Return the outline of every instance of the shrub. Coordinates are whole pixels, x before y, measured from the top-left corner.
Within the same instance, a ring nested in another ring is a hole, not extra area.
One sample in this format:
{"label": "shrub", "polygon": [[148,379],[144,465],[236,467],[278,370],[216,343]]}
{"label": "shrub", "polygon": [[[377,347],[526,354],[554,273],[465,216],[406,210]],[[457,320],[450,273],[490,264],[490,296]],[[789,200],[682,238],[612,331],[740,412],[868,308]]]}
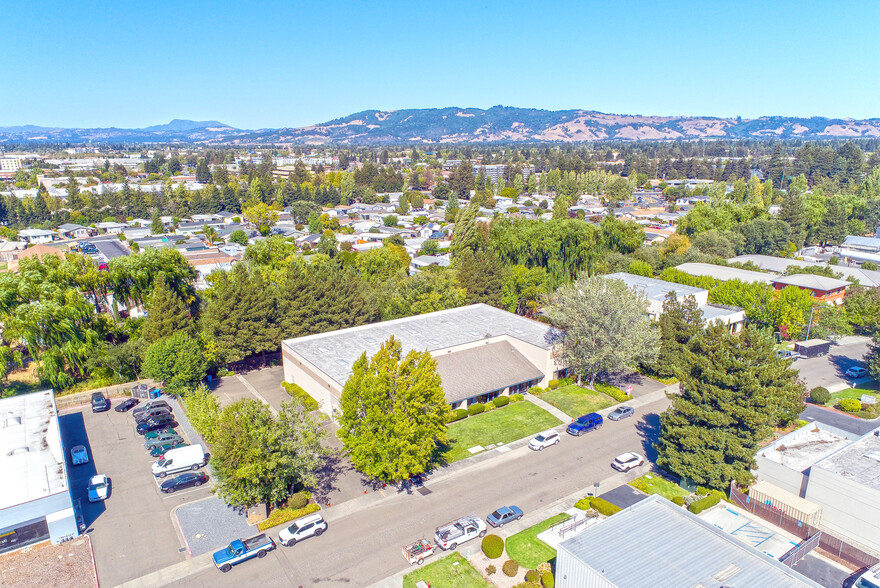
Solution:
{"label": "shrub", "polygon": [[491,575],[495,573],[497,571],[495,566],[490,564],[490,565],[486,567],[486,571],[487,575]]}
{"label": "shrub", "polygon": [[558,380],[554,379],[551,379],[548,384],[548,388],[551,390],[554,390],[558,388],[560,384]]}
{"label": "shrub", "polygon": [[320,506],[314,503],[311,503],[300,509],[292,509],[288,507],[277,509],[273,511],[266,520],[258,524],[258,530],[263,531],[270,528],[310,514],[320,510]]}
{"label": "shrub", "polygon": [[850,398],[846,398],[839,401],[839,408],[844,411],[853,413],[861,411],[861,402],[857,399]]}
{"label": "shrub", "polygon": [[554,588],[555,582],[553,575],[551,571],[547,571],[542,573],[541,578],[541,582],[544,588]]}
{"label": "shrub", "polygon": [[468,415],[468,410],[462,408],[449,411],[447,419],[447,423],[451,423],[466,418]]}
{"label": "shrub", "polygon": [[533,395],[541,395],[544,391],[543,389],[538,386],[533,386],[528,389],[528,393],[529,393]]}
{"label": "shrub", "polygon": [[674,496],[672,500],[673,503],[679,506],[684,506],[686,501],[684,496]]}
{"label": "shrub", "polygon": [[709,508],[710,508],[718,504],[724,496],[721,492],[712,491],[709,495],[701,499],[691,503],[688,507],[688,510],[694,514],[698,514]]}
{"label": "shrub", "polygon": [[516,561],[512,560],[508,560],[502,565],[502,570],[505,575],[509,577],[514,577],[517,573],[519,569],[519,565]]}
{"label": "shrub", "polygon": [[310,497],[310,493],[307,491],[303,491],[293,494],[288,500],[287,507],[293,509],[299,509],[304,508],[308,504]]}
{"label": "shrub", "polygon": [[480,403],[476,403],[468,406],[467,412],[471,415],[476,415],[482,413],[485,409],[485,405]]}
{"label": "shrub", "polygon": [[826,388],[822,387],[814,387],[810,392],[810,398],[813,403],[818,404],[825,404],[829,401],[831,397],[830,392]]}
{"label": "shrub", "polygon": [[622,390],[610,384],[602,382],[595,382],[593,386],[594,390],[605,394],[611,397],[618,402],[630,401],[633,397],[627,394]]}
{"label": "shrub", "polygon": [[507,396],[500,396],[492,400],[492,403],[497,407],[501,407],[505,406],[510,403],[510,398]]}
{"label": "shrub", "polygon": [[498,535],[491,534],[485,536],[482,540],[481,549],[488,559],[497,559],[503,554],[504,548],[504,540]]}
{"label": "shrub", "polygon": [[595,497],[591,499],[591,507],[604,516],[610,516],[622,510],[621,508],[600,497]]}
{"label": "shrub", "polygon": [[712,491],[710,488],[703,486],[698,486],[695,493],[698,495],[703,496],[709,495]]}
{"label": "shrub", "polygon": [[524,579],[527,582],[535,583],[539,582],[539,574],[534,570],[530,570],[526,572]]}
{"label": "shrub", "polygon": [[577,501],[574,506],[581,510],[589,510],[591,507],[591,503],[592,497],[588,496]]}
{"label": "shrub", "polygon": [[300,400],[306,413],[319,409],[319,405],[317,401],[312,398],[305,390],[296,384],[283,381],[281,383],[282,388],[292,397]]}
{"label": "shrub", "polygon": [[573,384],[574,382],[574,378],[569,376],[570,377],[566,377],[559,380],[559,385],[562,386],[568,386]]}
{"label": "shrub", "polygon": [[539,564],[536,569],[538,573],[543,575],[544,574],[548,572],[552,572],[552,567],[550,563],[549,562],[545,562],[540,564]]}
{"label": "shrub", "polygon": [[541,588],[541,584],[537,582],[530,582],[526,581],[515,585],[513,588]]}
{"label": "shrub", "polygon": [[515,394],[510,397],[511,398],[511,402],[519,402],[524,400],[524,395],[522,394]]}

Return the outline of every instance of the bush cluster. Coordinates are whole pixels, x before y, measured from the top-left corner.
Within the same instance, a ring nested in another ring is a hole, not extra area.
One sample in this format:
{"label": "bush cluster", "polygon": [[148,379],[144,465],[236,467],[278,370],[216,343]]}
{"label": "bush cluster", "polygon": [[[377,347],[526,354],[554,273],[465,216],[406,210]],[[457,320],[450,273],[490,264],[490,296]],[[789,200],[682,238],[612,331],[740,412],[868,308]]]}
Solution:
{"label": "bush cluster", "polygon": [[490,565],[486,567],[486,571],[487,575],[491,575],[495,573],[497,571],[495,566],[490,564]]}
{"label": "bush cluster", "polygon": [[831,396],[830,392],[826,388],[822,387],[814,387],[810,392],[810,398],[813,403],[818,404],[825,404],[830,400]]}
{"label": "bush cluster", "polygon": [[679,506],[684,506],[686,502],[685,497],[681,496],[674,496],[672,500],[673,503]]}
{"label": "bush cluster", "polygon": [[509,396],[499,396],[492,401],[495,406],[500,408],[509,404],[510,400]]}
{"label": "bush cluster", "polygon": [[530,570],[526,572],[524,578],[525,582],[538,583],[539,581],[539,576],[536,570]]}
{"label": "bush cluster", "polygon": [[591,507],[591,503],[592,497],[588,496],[577,501],[574,506],[581,510],[589,510]]}
{"label": "bush cluster", "polygon": [[595,497],[591,499],[591,507],[601,514],[607,517],[623,510],[619,507],[600,497]]}
{"label": "bush cluster", "polygon": [[515,394],[510,397],[512,403],[513,402],[519,402],[524,400],[524,395],[522,394]]}
{"label": "bush cluster", "polygon": [[300,509],[307,505],[311,496],[310,492],[306,491],[302,491],[293,494],[288,500],[287,508]]}
{"label": "bush cluster", "polygon": [[560,382],[559,381],[555,379],[551,379],[548,384],[548,388],[551,390],[555,390],[556,389],[560,386]]}
{"label": "bush cluster", "polygon": [[858,412],[862,409],[861,403],[858,399],[850,398],[840,399],[839,408],[844,411],[852,413]]}
{"label": "bush cluster", "polygon": [[502,567],[502,570],[505,575],[509,577],[514,577],[517,573],[519,569],[519,564],[514,560],[506,560]]}
{"label": "bush cluster", "polygon": [[465,418],[468,416],[468,409],[456,409],[449,411],[447,419],[447,423],[451,423]]}
{"label": "bush cluster", "polygon": [[541,583],[543,586],[543,588],[554,588],[555,582],[553,575],[551,571],[547,571],[542,573],[541,578]]}
{"label": "bush cluster", "polygon": [[594,382],[593,388],[597,391],[605,394],[611,397],[618,402],[630,401],[633,397],[627,394],[622,390],[610,384],[602,382]]}
{"label": "bush cluster", "polygon": [[504,540],[498,535],[491,534],[486,536],[482,539],[481,548],[486,557],[490,559],[496,559],[501,556],[504,550]]}
{"label": "bush cluster", "polygon": [[559,385],[562,387],[572,385],[574,382],[574,378],[570,376],[569,376],[559,380]]}
{"label": "bush cluster", "polygon": [[705,497],[692,503],[688,506],[688,510],[694,514],[698,514],[716,505],[724,498],[724,494],[718,491],[713,490]]}
{"label": "bush cluster", "polygon": [[474,403],[468,407],[467,411],[469,415],[476,415],[481,413],[485,411],[485,405],[481,403]]}
{"label": "bush cluster", "polygon": [[282,381],[281,386],[291,397],[298,398],[301,402],[305,411],[309,412],[320,409],[317,401],[312,398],[305,390],[296,384]]}
{"label": "bush cluster", "polygon": [[540,395],[545,392],[545,390],[538,386],[533,386],[528,389],[528,393],[539,396]]}
{"label": "bush cluster", "polygon": [[310,514],[320,510],[320,506],[314,503],[311,503],[300,509],[295,509],[288,507],[277,509],[273,511],[266,520],[258,524],[258,530],[263,531],[270,528]]}

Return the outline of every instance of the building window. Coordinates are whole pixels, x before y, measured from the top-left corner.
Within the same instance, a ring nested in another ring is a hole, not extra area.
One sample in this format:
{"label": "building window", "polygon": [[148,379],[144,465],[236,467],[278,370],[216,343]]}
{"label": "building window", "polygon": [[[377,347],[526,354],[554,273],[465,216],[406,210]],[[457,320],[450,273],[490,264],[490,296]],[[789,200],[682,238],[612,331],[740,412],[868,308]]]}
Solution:
{"label": "building window", "polygon": [[28,523],[16,528],[0,533],[0,554],[13,550],[35,543],[50,539],[48,527],[45,518],[34,522]]}

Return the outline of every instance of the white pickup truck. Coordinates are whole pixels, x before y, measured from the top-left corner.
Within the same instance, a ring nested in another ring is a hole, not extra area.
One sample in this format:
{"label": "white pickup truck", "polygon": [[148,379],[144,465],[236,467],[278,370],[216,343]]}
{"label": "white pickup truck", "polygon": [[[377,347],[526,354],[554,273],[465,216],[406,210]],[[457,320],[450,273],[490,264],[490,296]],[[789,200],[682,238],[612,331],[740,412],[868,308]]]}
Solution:
{"label": "white pickup truck", "polygon": [[487,529],[486,525],[480,517],[472,516],[466,516],[441,526],[435,530],[435,541],[438,547],[444,550],[455,550],[459,545],[476,537],[482,538],[486,535]]}

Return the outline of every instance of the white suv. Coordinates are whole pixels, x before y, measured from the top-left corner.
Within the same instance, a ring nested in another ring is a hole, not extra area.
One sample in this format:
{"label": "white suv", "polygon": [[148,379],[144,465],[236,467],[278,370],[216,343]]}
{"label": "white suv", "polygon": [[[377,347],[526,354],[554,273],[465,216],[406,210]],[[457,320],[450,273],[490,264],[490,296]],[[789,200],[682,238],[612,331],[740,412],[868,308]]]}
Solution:
{"label": "white suv", "polygon": [[560,436],[555,430],[548,430],[540,433],[529,442],[529,448],[533,450],[540,451],[547,447],[558,444],[560,441]]}
{"label": "white suv", "polygon": [[318,537],[329,527],[320,514],[313,514],[301,518],[297,520],[287,528],[282,530],[279,534],[279,541],[285,546],[293,546],[299,541],[312,536]]}

